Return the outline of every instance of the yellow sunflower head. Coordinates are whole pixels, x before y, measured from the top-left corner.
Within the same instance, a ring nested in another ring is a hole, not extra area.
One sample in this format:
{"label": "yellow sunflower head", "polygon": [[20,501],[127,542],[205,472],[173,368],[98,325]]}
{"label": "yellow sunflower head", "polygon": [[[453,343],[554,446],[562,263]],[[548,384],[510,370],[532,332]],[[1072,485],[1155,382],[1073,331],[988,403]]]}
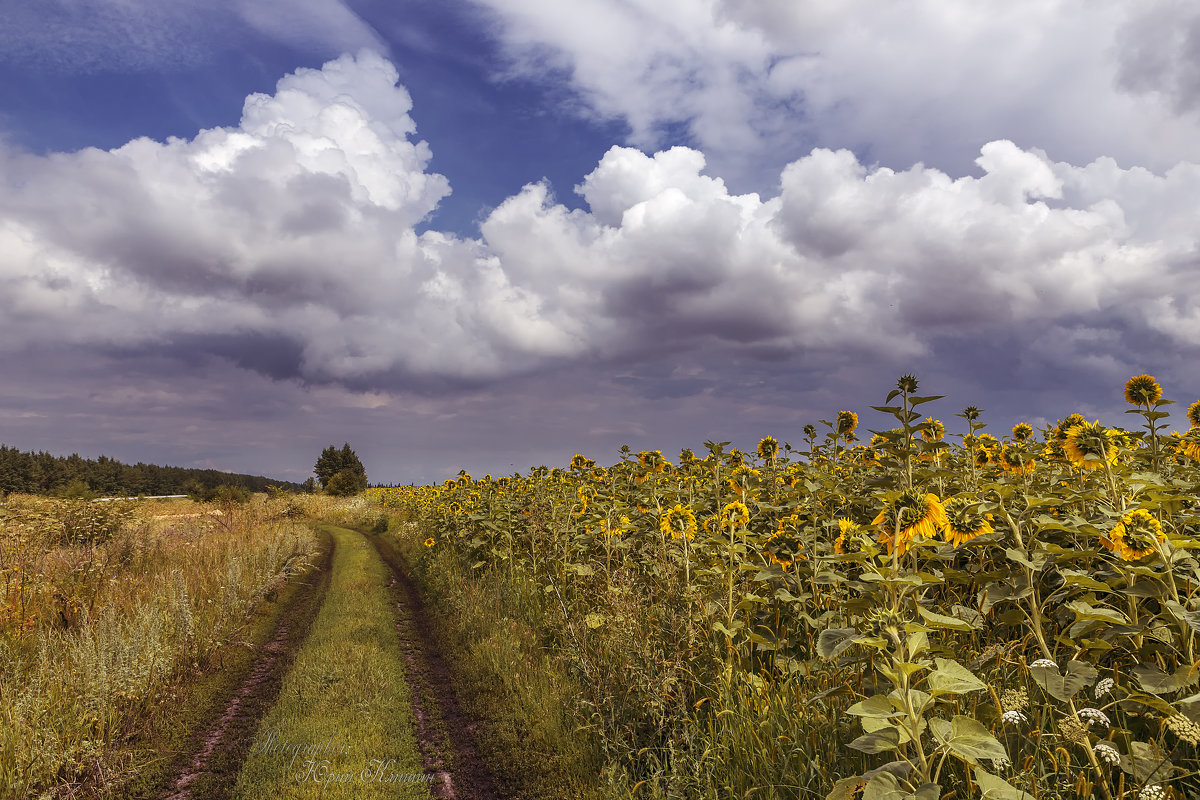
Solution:
{"label": "yellow sunflower head", "polygon": [[885,506],[871,523],[880,526],[879,543],[887,545],[889,554],[895,549],[901,556],[907,551],[913,539],[917,536],[927,539],[935,538],[947,526],[946,511],[935,494],[922,492],[916,489],[910,489],[903,492]]}
{"label": "yellow sunflower head", "polygon": [[1084,422],[1074,425],[1066,431],[1062,444],[1065,455],[1075,466],[1083,470],[1090,470],[1101,468],[1107,463],[1115,461],[1118,449],[1115,442],[1116,432],[1101,425],[1098,420],[1093,423]]}
{"label": "yellow sunflower head", "polygon": [[1080,413],[1072,413],[1058,423],[1052,430],[1052,437],[1060,443],[1066,440],[1067,432],[1074,426],[1086,423],[1086,419]]}
{"label": "yellow sunflower head", "polygon": [[691,509],[677,504],[665,512],[660,523],[660,531],[674,539],[685,538],[692,541],[698,528],[695,516]]}
{"label": "yellow sunflower head", "polygon": [[1133,405],[1152,405],[1162,399],[1162,391],[1154,376],[1143,374],[1131,377],[1126,383],[1124,389],[1124,396],[1127,402]]}
{"label": "yellow sunflower head", "polygon": [[724,527],[735,528],[746,524],[749,519],[749,511],[747,507],[743,502],[735,501],[725,505],[722,510],[722,523]]}
{"label": "yellow sunflower head", "polygon": [[1137,561],[1157,551],[1157,545],[1166,539],[1160,524],[1146,509],[1137,509],[1124,515],[1110,533],[1105,546],[1125,561]]}
{"label": "yellow sunflower head", "polygon": [[837,518],[839,534],[834,543],[834,552],[841,555],[861,552],[861,546],[857,536],[860,526],[846,518]]}
{"label": "yellow sunflower head", "polygon": [[1194,461],[1200,462],[1200,426],[1193,426],[1186,434],[1180,437],[1176,446],[1178,453]]}
{"label": "yellow sunflower head", "polygon": [[1018,443],[1008,443],[999,449],[997,461],[1004,470],[1008,472],[1029,474],[1034,469],[1034,456]]}
{"label": "yellow sunflower head", "polygon": [[428,548],[432,548],[435,544],[435,541],[433,537],[429,537],[424,541],[424,545]]}
{"label": "yellow sunflower head", "polygon": [[773,461],[777,455],[778,449],[778,442],[774,437],[766,436],[758,442],[757,451],[759,457],[768,462]]}
{"label": "yellow sunflower head", "polygon": [[955,497],[946,501],[944,505],[947,521],[945,532],[946,539],[952,546],[957,547],[979,536],[993,532],[990,514],[982,514],[975,512],[976,504],[968,497]]}
{"label": "yellow sunflower head", "polygon": [[920,434],[922,439],[928,442],[938,442],[943,440],[945,435],[945,426],[941,421],[928,417],[922,427]]}
{"label": "yellow sunflower head", "polygon": [[790,568],[795,561],[807,559],[803,553],[804,547],[800,535],[803,523],[798,514],[792,514],[780,520],[775,531],[764,544],[764,552],[772,562],[778,564],[785,569]]}
{"label": "yellow sunflower head", "polygon": [[680,453],[680,464],[690,464],[696,460],[695,454],[693,450],[689,448],[683,448]]}
{"label": "yellow sunflower head", "polygon": [[1015,424],[1011,431],[1013,439],[1019,442],[1028,441],[1034,432],[1033,428],[1028,424],[1023,422]]}
{"label": "yellow sunflower head", "polygon": [[1200,400],[1198,400],[1189,407],[1186,413],[1187,418],[1193,427],[1200,427]]}
{"label": "yellow sunflower head", "polygon": [[838,435],[843,437],[852,434],[856,429],[858,425],[858,417],[856,413],[848,410],[839,411],[835,419],[835,428]]}
{"label": "yellow sunflower head", "polygon": [[570,461],[569,465],[571,469],[587,469],[594,466],[594,461],[581,454],[575,454]]}

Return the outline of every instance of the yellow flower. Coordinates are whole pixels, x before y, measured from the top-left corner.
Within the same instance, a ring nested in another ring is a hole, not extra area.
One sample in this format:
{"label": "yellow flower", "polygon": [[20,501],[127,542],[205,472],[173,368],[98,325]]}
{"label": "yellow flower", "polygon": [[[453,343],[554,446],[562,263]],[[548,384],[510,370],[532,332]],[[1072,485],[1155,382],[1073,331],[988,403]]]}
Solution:
{"label": "yellow flower", "polygon": [[944,424],[940,421],[930,417],[925,419],[925,423],[920,433],[923,440],[930,442],[936,442],[944,440],[945,430]]}
{"label": "yellow flower", "polygon": [[746,524],[749,519],[749,511],[747,507],[743,502],[735,501],[725,505],[722,511],[722,522],[724,527],[735,527]]}
{"label": "yellow flower", "polygon": [[1003,446],[999,451],[998,462],[1005,471],[1017,473],[1028,473],[1033,472],[1034,464],[1033,456],[1020,445],[1015,443],[1010,443]]}
{"label": "yellow flower", "polygon": [[769,462],[773,461],[777,454],[778,450],[778,441],[772,437],[768,436],[761,439],[757,447],[757,453],[763,460]]}
{"label": "yellow flower", "polygon": [[888,547],[889,554],[894,550],[902,556],[908,549],[916,535],[926,539],[933,539],[948,526],[945,510],[937,496],[931,493],[923,494],[919,490],[911,489],[905,491],[888,503],[871,523],[881,528],[879,541]]}
{"label": "yellow flower", "polygon": [[572,458],[569,464],[570,468],[575,469],[586,469],[594,466],[594,461],[581,454],[575,454]]}
{"label": "yellow flower", "polygon": [[1023,442],[1027,440],[1032,436],[1034,432],[1032,427],[1026,423],[1017,423],[1012,429],[1012,436],[1016,441]]}
{"label": "yellow flower", "polygon": [[860,526],[846,518],[838,518],[837,521],[839,528],[839,535],[834,543],[834,552],[838,554],[845,554],[857,552],[861,549],[855,534],[860,530]]}
{"label": "yellow flower", "polygon": [[1187,433],[1180,438],[1177,447],[1178,452],[1192,460],[1200,462],[1200,426],[1193,426]]}
{"label": "yellow flower", "polygon": [[789,569],[796,560],[805,560],[804,546],[799,537],[802,522],[798,514],[792,514],[779,521],[775,532],[768,539],[764,545],[764,551],[771,561],[778,564],[785,569]]}
{"label": "yellow flower", "polygon": [[1097,421],[1093,423],[1079,423],[1066,430],[1062,445],[1066,458],[1082,470],[1090,470],[1103,467],[1105,463],[1116,461],[1117,449],[1115,442],[1115,431],[1106,428]]}
{"label": "yellow flower", "polygon": [[839,411],[835,419],[836,425],[836,431],[839,436],[847,437],[855,431],[858,425],[858,417],[856,413],[848,410]]}
{"label": "yellow flower", "polygon": [[1125,384],[1124,395],[1126,401],[1132,405],[1152,405],[1162,398],[1162,389],[1153,376],[1144,374],[1131,377]]}
{"label": "yellow flower", "polygon": [[1156,552],[1157,545],[1165,540],[1160,523],[1146,509],[1137,509],[1124,515],[1113,529],[1104,543],[1107,549],[1119,556],[1123,561],[1135,561]]}
{"label": "yellow flower", "polygon": [[1200,427],[1200,401],[1197,401],[1188,408],[1186,415],[1192,426],[1196,427]]}
{"label": "yellow flower", "polygon": [[673,538],[686,538],[690,541],[694,539],[697,528],[697,524],[695,516],[691,509],[678,504],[667,510],[661,519],[660,528],[663,534],[668,534]]}
{"label": "yellow flower", "polygon": [[733,492],[741,494],[748,494],[754,491],[752,484],[756,478],[761,477],[761,471],[743,465],[734,469],[731,474],[728,483]]}
{"label": "yellow flower", "polygon": [[974,503],[967,497],[955,497],[946,501],[944,505],[947,521],[945,532],[946,541],[957,547],[979,536],[993,532],[993,528],[990,523],[992,518],[990,514],[979,514],[974,511]]}
{"label": "yellow flower", "polygon": [[433,537],[429,537],[423,542],[427,548],[431,548],[435,545],[435,541]]}

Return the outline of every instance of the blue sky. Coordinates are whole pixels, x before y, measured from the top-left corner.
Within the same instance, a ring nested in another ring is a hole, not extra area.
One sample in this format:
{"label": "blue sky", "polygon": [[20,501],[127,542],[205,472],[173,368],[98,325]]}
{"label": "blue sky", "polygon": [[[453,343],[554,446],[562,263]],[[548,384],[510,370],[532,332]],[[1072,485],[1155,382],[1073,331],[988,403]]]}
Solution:
{"label": "blue sky", "polygon": [[716,438],[751,447],[764,434],[799,443],[801,426],[846,408],[869,413],[903,372],[917,373],[952,432],[963,405],[982,406],[996,434],[1020,420],[1044,425],[1075,411],[1123,425],[1121,386],[1130,375],[1150,371],[1183,409],[1200,394],[1195,367],[1200,331],[1196,220],[1200,190],[1200,10],[1182,2],[795,2],[791,0],[361,0],[179,0],[16,0],[0,8],[0,370],[0,441],[22,448],[256,472],[302,480],[325,444],[351,441],[375,481],[437,481],[462,469],[498,473],[563,462],[576,451],[610,463],[621,444],[670,452]]}

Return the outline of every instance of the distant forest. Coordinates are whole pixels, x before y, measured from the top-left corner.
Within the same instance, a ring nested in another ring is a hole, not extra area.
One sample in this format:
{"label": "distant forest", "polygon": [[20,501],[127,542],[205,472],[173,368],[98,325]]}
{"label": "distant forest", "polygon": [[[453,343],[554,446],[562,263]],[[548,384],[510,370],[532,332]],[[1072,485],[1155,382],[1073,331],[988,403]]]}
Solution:
{"label": "distant forest", "polygon": [[94,461],[75,454],[63,458],[46,452],[25,452],[0,444],[0,496],[12,493],[76,496],[93,495],[114,496],[200,494],[225,485],[259,493],[271,486],[293,490],[306,490],[304,485],[259,476],[222,472],[216,470],[158,466],[140,463],[129,465],[102,455]]}

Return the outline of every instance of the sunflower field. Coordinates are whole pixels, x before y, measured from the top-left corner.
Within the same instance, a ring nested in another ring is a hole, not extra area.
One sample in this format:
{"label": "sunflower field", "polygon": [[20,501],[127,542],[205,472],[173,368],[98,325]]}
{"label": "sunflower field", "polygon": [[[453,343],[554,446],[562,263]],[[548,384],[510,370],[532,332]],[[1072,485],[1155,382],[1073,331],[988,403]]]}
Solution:
{"label": "sunflower field", "polygon": [[765,437],[751,453],[712,441],[671,461],[660,452],[623,452],[619,463],[603,468],[581,454],[562,467],[501,478],[461,476],[440,486],[369,490],[369,497],[408,516],[401,533],[422,553],[423,570],[459,571],[480,586],[508,586],[521,601],[510,613],[537,621],[538,646],[574,678],[580,690],[571,714],[602,755],[607,784],[642,797],[902,799],[1099,797],[1108,800],[1200,797],[1200,560],[1200,400],[1189,407],[1186,434],[1164,431],[1167,401],[1153,376],[1134,376],[1124,387],[1134,425],[1111,428],[1073,413],[1039,432],[1023,422],[1001,437],[988,435],[982,412],[970,406],[959,413],[965,432],[952,438],[922,407],[942,397],[919,395],[917,379],[905,375],[876,410],[895,422],[861,437],[856,412],[804,427],[798,447]]}

